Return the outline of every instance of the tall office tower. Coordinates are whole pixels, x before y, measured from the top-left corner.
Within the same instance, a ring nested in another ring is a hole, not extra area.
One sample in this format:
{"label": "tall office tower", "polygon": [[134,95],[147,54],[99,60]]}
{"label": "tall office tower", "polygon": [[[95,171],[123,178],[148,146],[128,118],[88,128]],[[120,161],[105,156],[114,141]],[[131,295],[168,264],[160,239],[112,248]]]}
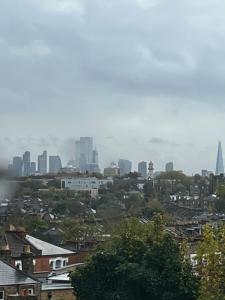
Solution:
{"label": "tall office tower", "polygon": [[129,174],[131,172],[132,168],[132,162],[128,160],[122,159],[120,159],[118,163],[118,166],[120,170],[120,175],[123,176],[126,174]]}
{"label": "tall office tower", "polygon": [[224,174],[224,165],[223,160],[222,147],[221,142],[219,142],[218,147],[217,157],[216,168],[216,175]]}
{"label": "tall office tower", "polygon": [[97,164],[98,166],[98,154],[97,150],[93,150],[92,155],[92,162],[93,164]]}
{"label": "tall office tower", "polygon": [[31,175],[35,175],[36,171],[36,162],[31,162],[30,167],[30,173]]}
{"label": "tall office tower", "polygon": [[173,162],[168,162],[165,166],[165,171],[167,172],[171,172],[175,169],[174,168]]}
{"label": "tall office tower", "polygon": [[30,153],[31,152],[27,151],[23,154],[23,176],[30,176]]}
{"label": "tall office tower", "polygon": [[147,175],[147,162],[142,161],[142,163],[141,161],[138,165],[138,172],[141,176],[142,177],[146,177]]}
{"label": "tall office tower", "polygon": [[17,177],[21,177],[23,174],[23,161],[21,157],[17,156],[15,157],[13,157],[12,172],[12,176]]}
{"label": "tall office tower", "polygon": [[93,138],[91,137],[80,137],[80,140],[75,142],[75,154],[76,166],[79,167],[80,171],[83,172],[84,172],[86,168],[86,164],[88,164],[92,163],[93,157]]}
{"label": "tall office tower", "polygon": [[49,156],[49,173],[58,173],[62,167],[62,165],[60,157],[58,155],[56,156]]}
{"label": "tall office tower", "polygon": [[42,175],[47,173],[47,152],[46,150],[42,152],[44,153],[38,156],[38,171],[41,175],[42,173]]}

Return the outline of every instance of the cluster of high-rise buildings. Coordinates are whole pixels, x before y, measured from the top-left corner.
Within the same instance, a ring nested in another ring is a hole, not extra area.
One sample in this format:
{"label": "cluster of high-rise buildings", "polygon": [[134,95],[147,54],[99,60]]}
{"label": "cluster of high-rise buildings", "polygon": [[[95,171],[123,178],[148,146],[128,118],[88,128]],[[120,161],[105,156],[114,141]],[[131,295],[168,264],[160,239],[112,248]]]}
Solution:
{"label": "cluster of high-rise buildings", "polygon": [[[66,167],[62,168],[62,163],[60,158],[58,155],[54,156],[48,156],[46,149],[42,154],[38,155],[36,162],[31,160],[31,154],[28,150],[21,156],[14,156],[12,162],[9,166],[9,170],[13,177],[18,177],[36,175],[44,175],[48,173],[56,174],[60,171],[67,173],[74,173],[76,172],[93,174],[91,173],[100,173],[98,151],[94,148],[93,139],[92,137],[81,137],[75,141],[75,146],[74,159],[69,161]],[[132,172],[132,161],[125,159],[121,159],[116,163],[112,163],[109,167],[105,168],[103,173],[107,177],[119,176],[123,176]],[[141,161],[138,165],[138,172],[140,176],[146,178],[148,174],[148,165],[146,161]],[[173,162],[168,162],[165,167],[165,171],[173,171]]]}
{"label": "cluster of high-rise buildings", "polygon": [[54,156],[49,156],[48,158],[47,151],[42,151],[44,152],[40,155],[39,155],[37,159],[37,163],[33,161],[31,161],[31,155],[29,151],[27,151],[21,156],[17,156],[13,157],[12,164],[9,165],[9,170],[12,176],[17,177],[36,175],[44,175],[48,173],[58,173],[59,171],[62,167],[61,159],[58,155]]}

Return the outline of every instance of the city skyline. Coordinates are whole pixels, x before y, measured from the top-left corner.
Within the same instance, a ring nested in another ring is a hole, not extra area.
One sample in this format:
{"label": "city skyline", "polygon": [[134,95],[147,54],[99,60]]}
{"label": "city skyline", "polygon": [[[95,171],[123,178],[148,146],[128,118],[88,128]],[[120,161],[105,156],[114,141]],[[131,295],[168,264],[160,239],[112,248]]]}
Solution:
{"label": "city skyline", "polygon": [[[116,163],[121,169],[122,173],[127,173],[122,170],[138,171],[140,163],[147,163],[150,161],[149,159],[143,160],[140,158],[136,161],[130,160],[126,158],[119,155],[120,158],[116,160],[116,159],[110,161],[110,163],[103,164],[103,162],[99,164],[99,154],[94,145],[94,141],[93,137],[82,137],[73,141],[72,144],[76,146],[72,148],[72,155],[69,160],[68,157],[66,161],[61,160],[61,155],[54,155],[50,154],[48,157],[48,151],[44,150],[42,154],[37,155],[36,159],[33,159],[34,155],[30,151],[26,150],[21,156],[13,155],[9,161],[9,165],[15,162],[15,165],[19,165],[24,161],[24,156],[26,162],[27,158],[31,164],[32,162],[34,169],[36,166],[36,171],[42,174],[47,173],[47,169],[49,170],[50,163],[48,162],[51,157],[57,160],[59,156],[61,167],[65,167],[72,164],[82,172],[89,171],[98,173],[99,166],[102,173],[105,168],[109,167],[112,163]],[[214,168],[208,168],[205,164],[201,169],[191,173],[189,175],[214,172],[216,174],[224,173],[222,144],[219,140],[217,151],[216,162]],[[153,162],[156,167],[155,171],[165,171],[180,170],[187,174],[184,169],[178,167],[176,161],[168,160],[170,161],[160,161],[162,162],[155,161]],[[102,152],[100,156],[100,162],[101,160]],[[42,159],[44,155],[44,163]],[[162,167],[158,167],[160,164]],[[41,163],[39,161],[41,158]],[[84,163],[83,158],[85,161]],[[82,165],[81,167],[80,162]]]}

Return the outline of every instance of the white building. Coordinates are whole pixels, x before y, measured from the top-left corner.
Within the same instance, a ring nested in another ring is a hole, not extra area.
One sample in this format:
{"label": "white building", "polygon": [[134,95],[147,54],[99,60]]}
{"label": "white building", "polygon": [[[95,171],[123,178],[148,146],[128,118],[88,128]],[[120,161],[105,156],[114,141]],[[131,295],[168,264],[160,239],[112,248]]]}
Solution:
{"label": "white building", "polygon": [[69,177],[67,178],[61,179],[61,188],[67,188],[71,190],[78,191],[89,191],[93,197],[97,196],[99,188],[104,187],[108,187],[106,186],[110,183],[114,183],[112,179],[98,179],[95,177]]}

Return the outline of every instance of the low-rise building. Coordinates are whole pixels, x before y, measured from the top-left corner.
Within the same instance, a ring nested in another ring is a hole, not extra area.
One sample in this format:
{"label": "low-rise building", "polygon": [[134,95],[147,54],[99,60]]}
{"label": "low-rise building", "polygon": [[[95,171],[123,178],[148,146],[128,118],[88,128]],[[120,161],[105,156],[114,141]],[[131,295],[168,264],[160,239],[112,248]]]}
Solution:
{"label": "low-rise building", "polygon": [[[27,264],[29,265],[29,273],[35,275],[36,277],[48,275],[52,270],[58,269],[64,266],[73,264],[77,263],[77,257],[78,255],[74,252],[51,244],[36,238],[27,234],[23,228],[15,228],[11,227],[0,239],[0,254],[1,258],[6,260],[12,265],[23,271]],[[27,262],[29,257],[29,263]]]}
{"label": "low-rise building", "polygon": [[78,177],[72,178],[74,177],[69,177],[67,178],[61,179],[61,187],[76,191],[82,192],[82,191],[86,192],[85,191],[91,192],[90,193],[92,197],[96,197],[98,195],[98,191],[100,188],[107,187],[108,184],[113,183],[113,180],[111,179],[98,179],[95,177]]}
{"label": "low-rise building", "polygon": [[15,267],[13,267],[9,264],[4,261],[0,260],[0,299],[3,300],[7,299],[8,300],[21,300],[19,299],[28,300],[41,300],[41,284],[35,279],[26,274],[26,273],[19,270]]}

